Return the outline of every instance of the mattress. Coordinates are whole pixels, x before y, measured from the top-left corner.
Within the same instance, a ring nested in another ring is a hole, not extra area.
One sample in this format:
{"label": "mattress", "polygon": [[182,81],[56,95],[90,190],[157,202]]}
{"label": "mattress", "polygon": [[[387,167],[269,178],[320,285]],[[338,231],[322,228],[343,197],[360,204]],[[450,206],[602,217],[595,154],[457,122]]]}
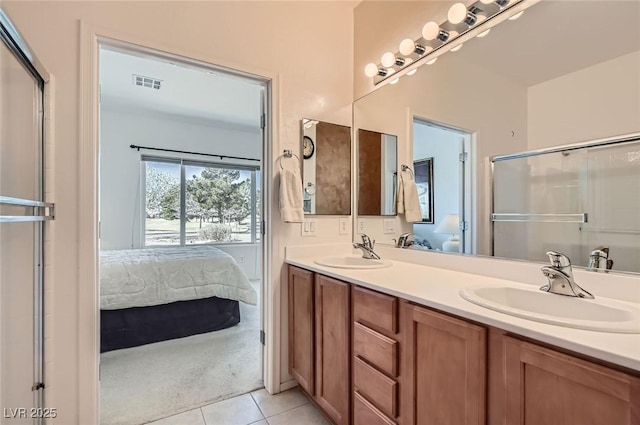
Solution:
{"label": "mattress", "polygon": [[257,302],[257,295],[244,273],[230,255],[212,246],[190,246],[175,248],[151,248],[128,250],[108,250],[100,252],[100,308],[106,310],[159,305],[173,302],[213,297],[241,301],[255,306]]}

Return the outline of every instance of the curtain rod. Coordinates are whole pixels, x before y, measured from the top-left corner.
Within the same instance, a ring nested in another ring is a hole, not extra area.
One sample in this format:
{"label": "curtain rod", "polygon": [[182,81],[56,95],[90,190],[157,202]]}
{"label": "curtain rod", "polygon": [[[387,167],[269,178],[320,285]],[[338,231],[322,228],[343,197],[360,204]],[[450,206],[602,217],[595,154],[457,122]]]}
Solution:
{"label": "curtain rod", "polygon": [[260,162],[260,159],[223,155],[203,153],[194,152],[177,150],[168,149],[151,147],[140,146],[131,144],[130,147],[132,149],[136,149],[139,151],[141,149],[159,151],[187,154],[215,157],[221,158],[219,160],[230,159],[242,160],[251,161],[255,161]]}

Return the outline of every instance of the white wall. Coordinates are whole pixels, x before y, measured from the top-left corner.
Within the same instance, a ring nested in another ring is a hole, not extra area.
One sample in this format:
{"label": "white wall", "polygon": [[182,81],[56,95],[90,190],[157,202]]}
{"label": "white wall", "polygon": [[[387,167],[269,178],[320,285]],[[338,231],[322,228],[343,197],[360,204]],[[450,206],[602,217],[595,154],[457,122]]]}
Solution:
{"label": "white wall", "polygon": [[528,91],[528,150],[538,149],[586,141],[640,131],[640,50],[530,87]]}
{"label": "white wall", "polygon": [[[55,292],[50,298],[46,328],[56,339],[48,345],[47,357],[51,374],[47,388],[47,404],[58,408],[58,417],[53,423],[68,425],[80,424],[80,413],[86,413],[80,402],[87,395],[79,387],[87,382],[87,377],[79,375],[78,364],[91,362],[95,356],[91,338],[79,321],[81,310],[86,317],[96,314],[95,306],[78,303],[79,286],[92,283],[79,281],[79,253],[78,246],[81,205],[91,200],[79,198],[79,154],[90,141],[79,138],[80,120],[84,112],[80,110],[80,22],[129,36],[148,45],[210,62],[277,78],[273,109],[275,115],[272,165],[277,170],[276,157],[286,148],[300,154],[300,118],[309,117],[345,125],[350,125],[353,87],[353,2],[163,2],[145,1],[141,2],[5,1],[1,5],[56,81],[54,104],[56,147],[53,162],[56,200],[56,232],[48,251],[56,259],[53,280]],[[272,259],[273,278],[269,284],[269,295],[280,296],[281,307],[276,313],[284,319],[281,323],[282,340],[281,379],[287,381],[286,299],[284,246],[332,242],[351,242],[351,234],[339,235],[339,217],[318,217],[316,238],[302,238],[300,225],[281,223],[274,194],[272,233],[273,238]],[[274,175],[266,178],[277,189],[278,178]]]}
{"label": "white wall", "polygon": [[434,224],[413,224],[413,231],[416,238],[423,238],[428,240],[434,249],[441,249],[443,243],[452,235],[432,233],[433,231],[448,214],[459,214],[461,210],[460,201],[460,191],[461,163],[459,159],[463,141],[462,135],[416,122],[414,126],[413,139],[413,161],[433,157],[434,210]]}

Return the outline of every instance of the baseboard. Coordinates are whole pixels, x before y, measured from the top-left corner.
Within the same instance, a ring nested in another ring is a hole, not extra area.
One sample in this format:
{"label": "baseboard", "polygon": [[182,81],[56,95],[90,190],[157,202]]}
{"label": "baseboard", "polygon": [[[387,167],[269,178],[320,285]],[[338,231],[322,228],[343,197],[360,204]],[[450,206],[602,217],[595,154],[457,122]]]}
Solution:
{"label": "baseboard", "polygon": [[294,388],[299,385],[298,384],[294,379],[287,381],[280,384],[280,390],[281,392],[286,391],[290,389]]}

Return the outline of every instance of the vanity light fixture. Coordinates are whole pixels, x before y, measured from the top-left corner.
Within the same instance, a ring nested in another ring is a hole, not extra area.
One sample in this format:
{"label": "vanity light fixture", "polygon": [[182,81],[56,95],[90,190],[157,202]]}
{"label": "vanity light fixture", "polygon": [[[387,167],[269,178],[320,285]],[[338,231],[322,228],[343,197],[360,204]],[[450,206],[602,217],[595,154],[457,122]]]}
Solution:
{"label": "vanity light fixture", "polygon": [[472,7],[470,11],[463,3],[457,3],[452,5],[448,12],[448,19],[452,24],[456,25],[464,22],[467,26],[472,26],[476,23],[477,19],[476,13],[479,9]]}
{"label": "vanity light fixture", "polygon": [[394,53],[390,52],[387,52],[382,56],[381,61],[382,65],[386,67],[398,66],[400,67],[404,66],[405,62],[404,58],[400,57],[396,57]]}
{"label": "vanity light fixture", "polygon": [[412,54],[422,55],[427,51],[426,47],[420,44],[415,43],[412,39],[404,39],[399,46],[399,51],[402,55],[406,56],[410,56]]}
{"label": "vanity light fixture", "polygon": [[422,31],[422,35],[425,40],[430,41],[438,39],[444,43],[448,40],[450,35],[448,31],[444,30],[434,21],[431,21],[424,25]]}
{"label": "vanity light fixture", "polygon": [[381,77],[386,77],[387,73],[386,69],[380,68],[375,64],[374,63],[370,63],[365,66],[365,75],[369,77],[373,77],[377,75]]}
{"label": "vanity light fixture", "polygon": [[[399,51],[395,53],[390,51],[383,53],[380,64],[370,63],[365,66],[365,75],[373,79],[373,83],[377,84],[388,78],[396,72],[406,70],[409,65],[418,61],[430,65],[435,63],[437,59],[432,53],[438,51],[446,51],[446,46],[454,40],[470,31],[472,27],[484,26],[486,22],[522,3],[527,0],[472,0],[472,4],[466,5],[460,2],[454,4],[449,8],[447,16],[448,20],[440,24],[434,21],[428,22],[422,27],[421,36],[414,40],[407,38],[402,40],[399,45]],[[491,28],[487,28],[476,35],[479,39],[489,34]],[[413,65],[412,69],[405,72],[409,75],[416,74],[418,65]],[[520,11],[507,19],[514,20],[520,17],[524,11]],[[454,52],[462,49],[462,43],[458,44],[449,50]],[[393,83],[397,83],[397,77],[393,77]]]}

